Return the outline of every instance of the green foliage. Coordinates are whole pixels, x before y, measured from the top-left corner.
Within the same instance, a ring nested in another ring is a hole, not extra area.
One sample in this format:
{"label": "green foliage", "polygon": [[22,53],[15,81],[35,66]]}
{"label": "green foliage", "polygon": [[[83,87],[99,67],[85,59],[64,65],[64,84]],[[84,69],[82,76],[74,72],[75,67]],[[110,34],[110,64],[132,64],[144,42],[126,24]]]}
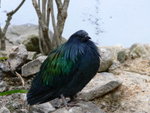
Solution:
{"label": "green foliage", "polygon": [[0,57],[0,61],[7,60],[9,58],[7,57]]}
{"label": "green foliage", "polygon": [[0,92],[0,96],[5,96],[17,93],[27,93],[29,91],[27,90],[9,90],[11,91]]}
{"label": "green foliage", "polygon": [[39,40],[38,36],[34,35],[32,35],[28,37],[29,38],[22,43],[26,46],[26,47],[28,51],[35,51],[39,53],[40,51],[39,44]]}

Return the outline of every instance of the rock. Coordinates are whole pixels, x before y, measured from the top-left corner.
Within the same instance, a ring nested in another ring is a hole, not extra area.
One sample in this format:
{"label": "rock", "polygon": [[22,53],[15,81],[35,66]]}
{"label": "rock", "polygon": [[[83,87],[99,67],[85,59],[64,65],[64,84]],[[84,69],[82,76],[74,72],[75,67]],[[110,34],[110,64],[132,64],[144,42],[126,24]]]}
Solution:
{"label": "rock", "polygon": [[27,99],[27,95],[25,94],[20,94],[20,99],[22,99],[22,101],[26,101]]}
{"label": "rock", "polygon": [[86,101],[95,99],[96,98],[102,96],[118,87],[121,85],[121,81],[118,80],[113,74],[109,73],[98,73],[86,86],[78,95],[78,99],[79,98],[86,100]]}
{"label": "rock", "polygon": [[109,94],[104,96],[103,97],[96,100],[95,98],[95,101],[96,105],[100,106],[105,112],[110,113],[149,113],[150,109],[150,84],[150,76],[143,75],[131,72],[128,72],[124,71],[118,76],[117,74],[117,78],[122,81],[122,85],[116,90]]}
{"label": "rock", "polygon": [[29,113],[27,109],[21,109],[17,110],[17,112],[15,113]]}
{"label": "rock", "polygon": [[[9,41],[13,43],[13,45],[17,45],[21,44],[24,40],[27,40],[28,36],[33,34],[34,35],[38,35],[38,26],[33,24],[25,24],[21,25],[15,25],[9,26],[8,30],[6,34],[6,38],[7,37]],[[7,41],[8,45],[12,45],[8,42]]]}
{"label": "rock", "polygon": [[[39,29],[38,25],[30,24],[25,24],[21,25],[15,25],[9,26],[8,30],[6,34],[6,36],[8,40],[6,41],[7,45],[7,48],[5,49],[9,50],[10,49],[12,45],[16,45],[18,46],[20,44],[25,44],[27,48],[27,50],[34,51],[35,51],[39,52],[39,48],[38,43],[39,45],[38,38],[39,34],[38,30],[39,32],[38,28]],[[61,43],[67,42],[66,41],[66,39],[62,37],[62,39]],[[49,36],[52,37],[53,35],[52,31],[49,31]]]}
{"label": "rock", "polygon": [[33,113],[49,113],[55,110],[55,109],[48,101],[47,103],[36,105],[30,107],[30,112]]}
{"label": "rock", "polygon": [[112,64],[113,62],[113,53],[108,49],[103,48],[99,48],[100,52],[101,59],[100,60],[100,67],[98,71],[98,72],[102,72],[107,71]]}
{"label": "rock", "polygon": [[80,102],[76,105],[79,105],[77,106],[72,107],[67,110],[66,108],[62,108],[57,110],[51,113],[105,113],[100,109],[98,109],[100,108],[91,102]]}
{"label": "rock", "polygon": [[9,108],[7,108],[3,106],[4,107],[0,108],[0,113],[12,113],[7,109]]}
{"label": "rock", "polygon": [[36,59],[27,63],[28,64],[23,65],[21,70],[22,72],[22,76],[26,77],[34,74],[38,72],[42,63],[47,57],[48,56],[41,56]]}
{"label": "rock", "polygon": [[0,82],[2,80],[4,75],[6,74],[4,73],[9,73],[10,72],[10,68],[8,67],[9,66],[4,63],[0,63]]}
{"label": "rock", "polygon": [[130,57],[134,59],[137,58],[141,57],[145,58],[146,57],[150,57],[150,45],[146,44],[148,45],[144,44],[146,45],[142,44],[133,44],[130,48]]}
{"label": "rock", "polygon": [[119,52],[125,49],[124,47],[120,45],[115,45],[117,46],[112,46],[100,47],[101,48],[107,49],[108,50],[112,52],[113,56],[113,60],[117,60],[117,56],[118,52]]}
{"label": "rock", "polygon": [[150,60],[150,44],[133,44],[130,48],[122,49],[122,50],[118,52],[117,56],[117,60],[121,62],[122,63],[123,63],[127,60],[129,59],[130,60],[137,58],[149,58]]}
{"label": "rock", "polygon": [[7,86],[6,82],[0,80],[0,92],[2,92],[6,90],[7,88]]}
{"label": "rock", "polygon": [[7,51],[4,51],[0,50],[0,57],[7,57]]}
{"label": "rock", "polygon": [[2,80],[3,74],[3,72],[0,68],[0,82]]}
{"label": "rock", "polygon": [[129,49],[125,49],[121,50],[120,52],[118,52],[117,56],[117,60],[121,63],[125,62],[128,58],[129,60],[129,51],[130,53]]}
{"label": "rock", "polygon": [[0,63],[0,71],[5,72],[9,72],[10,70],[8,66],[9,65],[7,65],[4,63]]}
{"label": "rock", "polygon": [[20,66],[24,64],[26,62],[28,54],[26,49],[24,45],[20,44],[22,45],[12,47],[11,51],[10,52],[8,60],[7,60],[12,71],[13,70],[14,71],[15,70]]}
{"label": "rock", "polygon": [[118,75],[123,71],[119,69],[122,67],[120,66],[122,66],[120,62],[118,61],[114,61],[110,68],[109,69],[109,73],[113,73],[114,75]]}
{"label": "rock", "polygon": [[30,61],[35,59],[37,54],[36,52],[30,52],[32,51],[29,52],[28,50],[28,55],[27,60],[29,60]]}
{"label": "rock", "polygon": [[29,35],[27,39],[28,40],[23,41],[23,43],[26,47],[28,51],[33,51],[40,52],[39,45],[39,37],[36,35]]}

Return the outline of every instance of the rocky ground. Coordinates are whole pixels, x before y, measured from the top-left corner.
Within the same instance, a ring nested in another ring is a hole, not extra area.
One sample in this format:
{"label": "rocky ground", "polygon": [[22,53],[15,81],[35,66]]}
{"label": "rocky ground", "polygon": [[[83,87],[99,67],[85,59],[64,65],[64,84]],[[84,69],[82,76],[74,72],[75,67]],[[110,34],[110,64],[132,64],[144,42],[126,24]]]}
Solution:
{"label": "rocky ground", "polygon": [[[57,103],[61,103],[61,100],[56,100],[39,105],[32,106],[28,106],[26,102],[26,93],[17,93],[5,96],[0,96],[0,113],[149,113],[150,111],[150,49],[150,44],[134,44],[129,48],[124,48],[120,46],[104,47],[98,47],[101,54],[101,66],[97,74],[82,91],[78,93],[77,97],[78,101],[76,106],[67,108],[64,107],[57,109],[55,107],[60,105]],[[47,56],[40,55],[37,47],[29,46],[35,43],[34,41],[38,38],[37,26],[29,25],[24,25],[22,26],[12,26],[9,30],[7,36],[8,40],[7,44],[9,45],[6,51],[0,51],[0,92],[9,91],[15,89],[29,89],[32,80],[36,72],[38,72],[40,66],[46,57]],[[25,31],[23,32],[21,31],[21,27]]]}

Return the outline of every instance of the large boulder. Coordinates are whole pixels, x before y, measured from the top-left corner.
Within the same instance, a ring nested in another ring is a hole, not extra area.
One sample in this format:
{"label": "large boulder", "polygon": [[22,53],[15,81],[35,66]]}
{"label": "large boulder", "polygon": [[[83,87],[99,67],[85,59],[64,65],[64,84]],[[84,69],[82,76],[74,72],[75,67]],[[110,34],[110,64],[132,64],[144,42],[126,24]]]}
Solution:
{"label": "large boulder", "polygon": [[78,98],[80,98],[87,101],[92,100],[96,98],[100,97],[115,89],[121,85],[121,81],[118,80],[114,75],[110,73],[105,73],[105,72],[103,73],[98,73],[86,86],[78,95]]}

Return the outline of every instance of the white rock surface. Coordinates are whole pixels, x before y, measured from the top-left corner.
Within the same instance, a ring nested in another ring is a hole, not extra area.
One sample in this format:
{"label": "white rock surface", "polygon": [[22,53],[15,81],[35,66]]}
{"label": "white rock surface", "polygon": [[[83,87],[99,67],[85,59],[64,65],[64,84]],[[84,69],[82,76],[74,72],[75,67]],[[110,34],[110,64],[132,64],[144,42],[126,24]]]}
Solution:
{"label": "white rock surface", "polygon": [[120,75],[116,75],[118,79],[119,79],[122,81],[122,85],[116,90],[112,92],[107,95],[106,95],[101,98],[95,100],[96,105],[98,105],[101,109],[102,107],[104,111],[108,113],[149,113],[150,111],[150,76],[138,74],[136,73],[123,71]]}
{"label": "white rock surface", "polygon": [[106,113],[104,112],[100,109],[97,107],[99,106],[97,106],[91,102],[81,102],[77,104],[79,106],[75,106],[68,109],[64,108],[61,108],[51,113]]}
{"label": "white rock surface", "polygon": [[98,73],[86,86],[78,95],[78,99],[79,98],[86,100],[86,101],[91,100],[104,95],[109,92],[113,90],[121,85],[121,81],[118,80],[113,74],[109,73]]}
{"label": "white rock surface", "polygon": [[98,72],[102,72],[107,71],[112,64],[113,62],[113,54],[109,49],[103,48],[99,48],[100,56],[101,56],[100,59],[100,67],[98,71]]}
{"label": "white rock surface", "polygon": [[10,66],[11,70],[16,70],[17,68],[25,63],[27,59],[28,53],[24,45],[20,44],[22,45],[17,46],[13,46],[11,50],[10,51],[9,57],[7,61],[8,61],[8,65]]}
{"label": "white rock surface", "polygon": [[7,108],[3,106],[4,107],[0,108],[0,113],[11,113]]}
{"label": "white rock surface", "polygon": [[[33,113],[49,113],[55,110],[55,109],[48,101],[47,103],[39,104],[40,105],[35,105],[30,107],[30,112]],[[63,112],[62,111],[62,113],[63,113]]]}
{"label": "white rock surface", "polygon": [[48,56],[41,56],[36,59],[27,63],[28,64],[23,65],[21,70],[22,72],[22,76],[26,77],[34,74],[38,72],[40,68],[40,67],[43,62],[47,57]]}

